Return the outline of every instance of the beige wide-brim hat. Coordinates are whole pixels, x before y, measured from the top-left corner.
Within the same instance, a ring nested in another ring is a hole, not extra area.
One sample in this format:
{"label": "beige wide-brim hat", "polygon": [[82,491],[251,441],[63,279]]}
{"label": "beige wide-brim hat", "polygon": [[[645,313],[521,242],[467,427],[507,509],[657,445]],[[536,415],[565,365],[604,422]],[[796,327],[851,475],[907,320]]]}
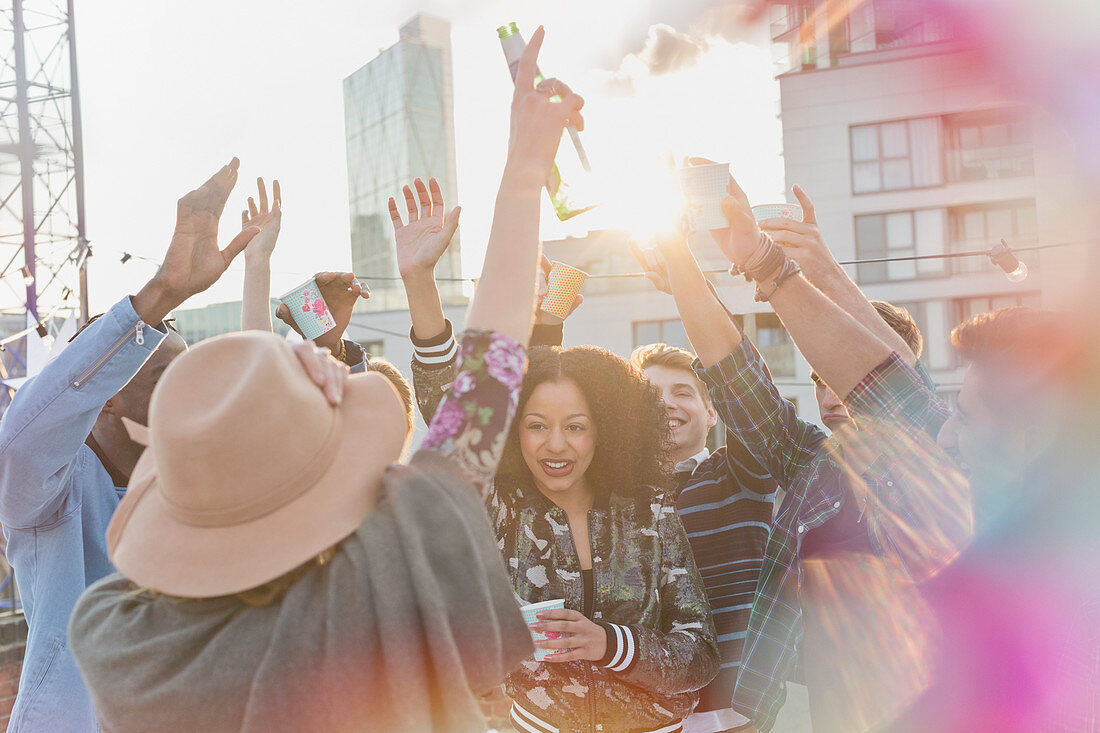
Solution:
{"label": "beige wide-brim hat", "polygon": [[339,407],[332,407],[310,379],[288,345],[274,334],[250,331],[206,340],[177,358],[164,373],[152,397],[148,430],[130,423],[132,437],[148,446],[133,472],[129,487],[106,532],[109,556],[117,569],[139,586],[180,597],[207,598],[245,591],[277,578],[350,535],[362,524],[374,505],[386,467],[400,457],[407,436],[404,409],[394,387],[379,373],[350,375]]}

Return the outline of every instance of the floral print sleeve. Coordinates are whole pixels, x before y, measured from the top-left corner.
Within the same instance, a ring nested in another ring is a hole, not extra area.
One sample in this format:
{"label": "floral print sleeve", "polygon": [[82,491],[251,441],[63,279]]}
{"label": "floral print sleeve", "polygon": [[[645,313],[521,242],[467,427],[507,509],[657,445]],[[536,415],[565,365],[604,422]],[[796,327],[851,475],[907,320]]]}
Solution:
{"label": "floral print sleeve", "polygon": [[420,450],[433,450],[452,457],[465,470],[483,497],[488,491],[501,458],[511,421],[516,411],[526,363],[526,355],[522,346],[512,338],[497,332],[469,329],[462,338],[453,383],[436,410]]}

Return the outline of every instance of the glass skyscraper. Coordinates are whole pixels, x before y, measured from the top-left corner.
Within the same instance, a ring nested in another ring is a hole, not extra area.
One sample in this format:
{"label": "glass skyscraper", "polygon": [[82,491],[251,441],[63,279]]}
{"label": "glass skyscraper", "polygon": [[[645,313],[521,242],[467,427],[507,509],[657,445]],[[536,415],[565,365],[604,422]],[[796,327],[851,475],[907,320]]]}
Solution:
{"label": "glass skyscraper", "polygon": [[[458,203],[455,157],[450,23],[421,13],[401,28],[398,42],[343,80],[351,239],[353,270],[371,286],[372,299],[360,302],[362,311],[402,310],[408,306],[399,280],[398,274],[392,227],[387,209],[387,198],[394,196],[404,217],[406,211],[400,187],[419,176],[425,181],[434,176],[439,182],[449,211]],[[455,278],[461,275],[459,239],[458,233],[436,269],[437,278]],[[464,303],[461,283],[440,281],[440,292],[445,304]]]}

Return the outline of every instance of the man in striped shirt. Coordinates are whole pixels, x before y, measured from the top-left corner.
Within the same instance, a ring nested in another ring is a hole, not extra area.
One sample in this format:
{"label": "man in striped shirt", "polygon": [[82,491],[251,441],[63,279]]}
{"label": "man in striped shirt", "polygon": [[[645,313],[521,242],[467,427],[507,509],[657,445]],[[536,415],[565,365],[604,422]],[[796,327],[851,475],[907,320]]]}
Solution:
{"label": "man in striped shirt", "polygon": [[677,507],[708,595],[719,642],[721,661],[719,674],[703,691],[696,712],[685,721],[685,733],[715,733],[737,730],[753,730],[747,718],[730,708],[755,588],[758,580],[768,536],[776,487],[776,483],[732,433],[725,431],[725,445],[710,453],[707,447],[708,432],[717,422],[717,414],[705,387],[691,368],[696,356],[686,351],[661,343],[636,348],[631,359],[660,391],[668,412],[678,490]]}

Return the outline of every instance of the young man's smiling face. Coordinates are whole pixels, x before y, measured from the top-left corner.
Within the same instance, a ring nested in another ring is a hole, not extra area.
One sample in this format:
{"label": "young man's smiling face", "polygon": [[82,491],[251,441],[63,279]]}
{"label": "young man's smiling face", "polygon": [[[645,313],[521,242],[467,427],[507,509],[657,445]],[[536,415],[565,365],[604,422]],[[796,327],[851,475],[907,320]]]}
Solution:
{"label": "young man's smiling face", "polygon": [[703,386],[694,372],[661,365],[653,365],[643,368],[650,382],[657,388],[666,407],[673,446],[673,457],[678,462],[693,456],[705,447],[709,431],[717,422],[717,413],[707,397]]}

